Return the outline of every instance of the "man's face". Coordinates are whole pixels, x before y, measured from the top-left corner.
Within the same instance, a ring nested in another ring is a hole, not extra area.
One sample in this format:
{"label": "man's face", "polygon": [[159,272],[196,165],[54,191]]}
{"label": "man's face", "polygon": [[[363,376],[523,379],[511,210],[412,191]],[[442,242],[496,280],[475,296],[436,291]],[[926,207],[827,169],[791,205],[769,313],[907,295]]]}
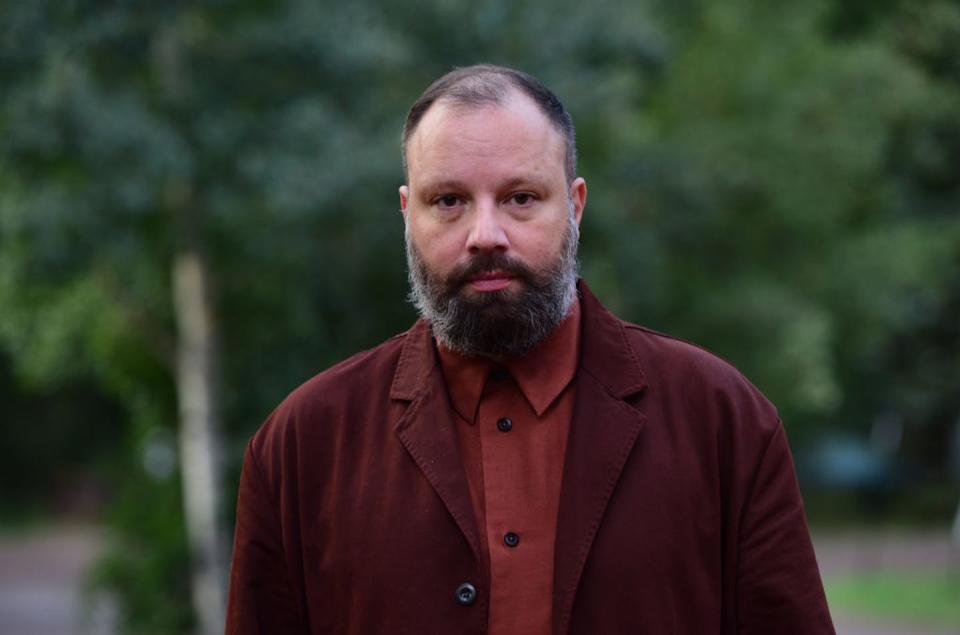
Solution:
{"label": "man's face", "polygon": [[407,144],[408,184],[400,188],[401,209],[404,215],[413,298],[443,344],[462,353],[501,357],[524,353],[542,340],[565,314],[575,294],[577,230],[586,198],[586,184],[579,177],[570,184],[566,183],[564,139],[529,98],[515,93],[501,105],[468,106],[438,102],[427,112]]}

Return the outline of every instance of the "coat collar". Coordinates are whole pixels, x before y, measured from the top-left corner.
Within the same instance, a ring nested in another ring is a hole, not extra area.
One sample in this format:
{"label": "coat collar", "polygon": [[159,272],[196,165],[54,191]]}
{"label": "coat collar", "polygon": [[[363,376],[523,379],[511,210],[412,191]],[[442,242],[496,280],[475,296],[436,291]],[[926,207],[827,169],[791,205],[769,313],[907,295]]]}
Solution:
{"label": "coat collar", "polygon": [[592,293],[585,282],[581,280],[578,287],[582,300],[582,333],[581,337],[582,353],[581,362],[582,370],[590,374],[613,397],[621,399],[640,392],[647,385],[646,376],[637,357],[628,340],[623,323],[606,309]]}
{"label": "coat collar", "polygon": [[390,391],[390,398],[405,401],[413,401],[424,386],[424,382],[434,367],[438,364],[431,331],[428,323],[422,317],[405,333],[403,344]]}

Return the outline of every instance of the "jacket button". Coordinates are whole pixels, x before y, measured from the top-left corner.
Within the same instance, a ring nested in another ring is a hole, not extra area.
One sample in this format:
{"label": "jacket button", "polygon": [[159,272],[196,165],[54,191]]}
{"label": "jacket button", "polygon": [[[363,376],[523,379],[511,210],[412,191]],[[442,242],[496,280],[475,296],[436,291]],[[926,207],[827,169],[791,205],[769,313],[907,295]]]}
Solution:
{"label": "jacket button", "polygon": [[477,595],[477,590],[471,583],[462,583],[457,587],[456,596],[457,601],[462,605],[467,606],[471,605],[475,602]]}
{"label": "jacket button", "polygon": [[503,539],[505,545],[512,548],[517,546],[520,542],[520,538],[518,534],[511,531],[504,534]]}
{"label": "jacket button", "polygon": [[512,430],[513,424],[510,418],[500,418],[497,422],[497,427],[499,431],[504,432],[508,432]]}

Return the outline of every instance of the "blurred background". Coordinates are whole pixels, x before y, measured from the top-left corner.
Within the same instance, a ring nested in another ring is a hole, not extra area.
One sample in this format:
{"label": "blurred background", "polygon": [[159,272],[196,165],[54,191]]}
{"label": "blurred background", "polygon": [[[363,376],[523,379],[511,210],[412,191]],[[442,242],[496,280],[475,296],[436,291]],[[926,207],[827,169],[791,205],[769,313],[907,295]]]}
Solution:
{"label": "blurred background", "polygon": [[577,125],[581,172],[591,188],[580,248],[585,279],[619,316],[697,342],[731,360],[779,406],[790,437],[831,605],[841,633],[960,633],[960,289],[960,2],[953,0],[665,1],[418,0],[405,3],[227,0],[144,2],[0,1],[0,632],[14,634],[130,633],[166,635],[219,632],[242,446],[288,391],[332,363],[406,329],[416,317],[407,301],[397,187],[402,181],[398,138],[407,107],[431,81],[454,66],[488,61],[518,67],[538,76],[564,100]]}

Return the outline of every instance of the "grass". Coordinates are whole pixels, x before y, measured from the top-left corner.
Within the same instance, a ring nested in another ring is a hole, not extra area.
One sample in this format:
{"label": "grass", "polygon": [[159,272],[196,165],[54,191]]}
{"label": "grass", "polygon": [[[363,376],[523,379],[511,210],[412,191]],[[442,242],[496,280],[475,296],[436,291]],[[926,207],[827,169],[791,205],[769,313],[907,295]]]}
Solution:
{"label": "grass", "polygon": [[937,571],[924,573],[861,573],[844,575],[825,581],[826,591],[831,608],[836,612],[928,624],[960,626],[960,572]]}

